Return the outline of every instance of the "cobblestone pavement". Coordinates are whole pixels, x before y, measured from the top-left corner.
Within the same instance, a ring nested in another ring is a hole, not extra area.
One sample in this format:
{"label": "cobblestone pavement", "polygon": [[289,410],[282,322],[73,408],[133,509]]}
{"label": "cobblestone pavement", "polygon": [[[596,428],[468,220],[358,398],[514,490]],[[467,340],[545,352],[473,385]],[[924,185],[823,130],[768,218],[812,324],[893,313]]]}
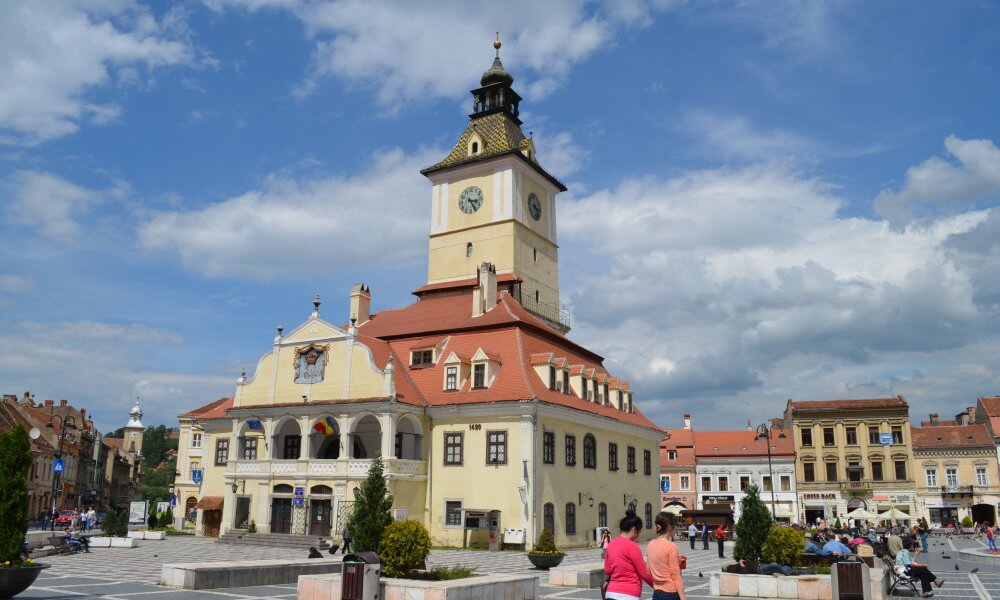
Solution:
{"label": "cobblestone pavement", "polygon": [[[291,556],[287,550],[218,544],[201,538],[176,537],[161,541],[142,541],[136,549],[93,549],[90,554],[63,555],[41,559],[53,565],[40,576],[35,585],[17,598],[43,600],[84,600],[88,598],[110,600],[215,600],[286,599],[295,598],[295,584],[203,591],[178,591],[158,586],[162,564],[167,563],[282,558]],[[946,579],[946,585],[936,592],[935,599],[1000,600],[1000,567],[959,560],[958,548],[981,547],[983,543],[969,539],[959,540],[933,539],[928,556],[921,557],[936,574]],[[482,572],[505,573],[537,573],[541,580],[541,597],[568,600],[593,600],[599,598],[598,591],[548,587],[546,572],[534,571],[521,552],[490,553],[481,551],[433,550],[428,560],[429,565],[460,565],[475,566]],[[702,550],[700,544],[695,551],[682,545],[682,552],[688,555],[688,567],[684,576],[688,595],[692,598],[708,598],[708,574],[731,561],[718,559],[716,549]],[[563,564],[581,564],[601,561],[599,549],[569,550]],[[725,555],[731,556],[731,544],[726,544]],[[651,593],[646,589],[643,598],[651,598]],[[979,571],[973,574],[971,570],[978,567]]]}

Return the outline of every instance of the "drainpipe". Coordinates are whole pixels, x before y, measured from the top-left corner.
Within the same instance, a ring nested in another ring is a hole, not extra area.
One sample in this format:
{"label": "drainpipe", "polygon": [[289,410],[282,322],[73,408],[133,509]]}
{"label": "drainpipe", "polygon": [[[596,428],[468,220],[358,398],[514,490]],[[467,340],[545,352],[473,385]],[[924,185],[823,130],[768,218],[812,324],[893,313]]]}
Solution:
{"label": "drainpipe", "polygon": [[[537,538],[537,530],[538,482],[538,463],[537,459],[538,453],[538,438],[537,434],[538,426],[538,410],[539,400],[536,396],[532,401],[534,404],[532,418],[532,481],[530,481],[532,502],[531,507],[531,536],[530,544]],[[526,539],[526,548],[530,548],[528,539]]]}

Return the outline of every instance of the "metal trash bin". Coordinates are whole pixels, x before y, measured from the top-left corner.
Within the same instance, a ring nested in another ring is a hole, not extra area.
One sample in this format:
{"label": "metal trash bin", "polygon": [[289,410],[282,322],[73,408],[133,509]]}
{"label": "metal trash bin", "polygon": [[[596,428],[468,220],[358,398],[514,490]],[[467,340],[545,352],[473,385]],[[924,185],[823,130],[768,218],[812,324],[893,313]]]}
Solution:
{"label": "metal trash bin", "polygon": [[380,588],[381,562],[379,557],[373,552],[362,552],[345,555],[343,560],[341,600],[380,600]]}
{"label": "metal trash bin", "polygon": [[871,592],[869,566],[856,557],[851,558],[837,562],[832,565],[831,581],[833,598],[837,600],[871,600]]}

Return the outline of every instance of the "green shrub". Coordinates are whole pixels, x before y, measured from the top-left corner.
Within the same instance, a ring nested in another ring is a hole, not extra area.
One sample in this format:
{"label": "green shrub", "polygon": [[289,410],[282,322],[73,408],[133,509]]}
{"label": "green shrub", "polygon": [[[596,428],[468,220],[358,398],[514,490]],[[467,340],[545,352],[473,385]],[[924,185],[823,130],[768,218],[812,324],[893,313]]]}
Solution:
{"label": "green shrub", "polygon": [[554,542],[554,537],[552,531],[544,527],[535,546],[530,550],[529,554],[554,555],[564,555],[563,551],[558,550]]}
{"label": "green shrub", "polygon": [[257,533],[257,527],[254,520],[251,520],[249,524],[247,529],[247,533]]}
{"label": "green shrub", "polygon": [[29,438],[23,426],[18,425],[8,432],[0,435],[0,564],[7,563],[15,566],[22,564],[22,553],[27,527],[27,508],[28,504],[27,485],[27,475],[32,463],[32,457]]}
{"label": "green shrub", "polygon": [[830,564],[816,564],[816,573],[823,575],[830,575],[832,570]]}
{"label": "green shrub", "polygon": [[967,528],[971,528],[974,524],[973,520],[970,516],[966,515],[961,521],[961,526]]}
{"label": "green shrub", "polygon": [[741,501],[741,517],[736,526],[736,543],[734,549],[734,559],[743,560],[759,561],[762,546],[773,524],[770,512],[759,497],[759,487],[752,483],[747,489],[744,497]]}
{"label": "green shrub", "polygon": [[838,530],[842,529],[842,525],[840,520],[838,516],[835,521],[833,529]]}
{"label": "green shrub", "polygon": [[773,526],[769,531],[761,550],[761,560],[765,562],[774,562],[786,566],[797,566],[804,549],[804,537],[802,533],[789,527]]}
{"label": "green shrub", "polygon": [[128,513],[120,509],[112,509],[107,512],[102,528],[106,536],[113,537],[126,537],[128,532]]}
{"label": "green shrub", "polygon": [[149,529],[154,529],[157,527],[158,521],[157,515],[154,513],[149,515],[147,521]]}
{"label": "green shrub", "polygon": [[458,565],[456,566],[444,566],[436,567],[430,571],[436,580],[450,580],[466,578],[476,575],[477,567],[469,567]]}
{"label": "green shrub", "polygon": [[382,532],[378,552],[384,572],[388,577],[404,577],[423,564],[431,548],[431,540],[428,532],[422,523],[413,519],[390,523]]}
{"label": "green shrub", "polygon": [[384,476],[384,465],[380,457],[376,457],[372,462],[368,475],[362,484],[347,526],[351,534],[353,551],[358,552],[370,551],[377,552],[384,529],[393,521],[391,513],[393,498],[389,493]]}

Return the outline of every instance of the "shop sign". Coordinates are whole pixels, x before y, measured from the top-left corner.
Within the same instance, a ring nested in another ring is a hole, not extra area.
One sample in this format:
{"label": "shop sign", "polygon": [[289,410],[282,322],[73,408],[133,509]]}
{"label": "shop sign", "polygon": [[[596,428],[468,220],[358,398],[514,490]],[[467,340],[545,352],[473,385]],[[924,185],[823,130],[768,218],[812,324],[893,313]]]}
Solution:
{"label": "shop sign", "polygon": [[891,501],[890,496],[886,495],[873,495],[871,500],[877,501],[881,501],[886,502]]}
{"label": "shop sign", "polygon": [[834,493],[803,493],[803,500],[836,500],[838,495]]}
{"label": "shop sign", "polygon": [[719,495],[717,496],[703,496],[702,502],[706,504],[711,504],[734,503],[735,501],[735,497],[730,495],[729,496],[723,495]]}
{"label": "shop sign", "polygon": [[906,503],[910,501],[910,495],[897,495],[892,497],[893,498],[892,502],[902,503]]}

